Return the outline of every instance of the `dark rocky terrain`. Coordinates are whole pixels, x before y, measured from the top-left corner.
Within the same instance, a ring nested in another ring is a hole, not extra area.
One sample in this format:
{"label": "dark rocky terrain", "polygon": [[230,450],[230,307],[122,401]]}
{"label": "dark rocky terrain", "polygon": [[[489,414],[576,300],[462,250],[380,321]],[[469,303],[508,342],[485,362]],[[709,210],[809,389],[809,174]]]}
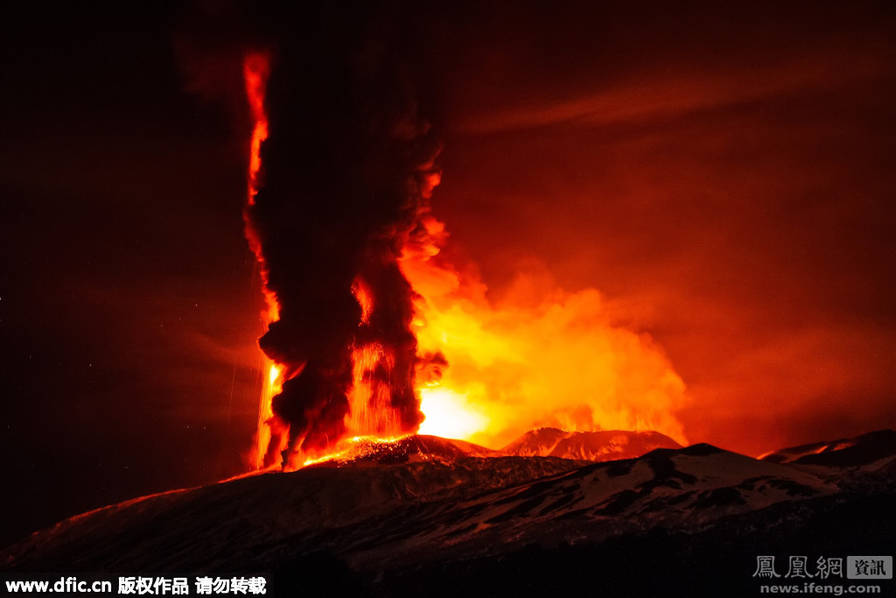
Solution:
{"label": "dark rocky terrain", "polygon": [[[279,595],[320,589],[334,595],[520,595],[589,589],[588,595],[756,595],[755,556],[761,554],[892,554],[896,489],[896,434],[890,431],[834,442],[835,465],[769,458],[759,460],[703,444],[682,448],[659,448],[629,459],[598,462],[550,457],[501,455],[464,442],[421,436],[389,444],[363,442],[339,459],[292,472],[255,475],[210,486],[143,497],[77,516],[37,533],[2,552],[5,570],[125,574],[202,573],[226,575],[265,572]],[[822,454],[826,451],[786,449],[777,453],[789,455]]]}
{"label": "dark rocky terrain", "polygon": [[837,467],[864,466],[877,460],[893,458],[896,445],[896,430],[883,429],[854,437],[814,443],[781,449],[759,457],[763,460],[780,463],[790,463],[808,465],[817,465]]}

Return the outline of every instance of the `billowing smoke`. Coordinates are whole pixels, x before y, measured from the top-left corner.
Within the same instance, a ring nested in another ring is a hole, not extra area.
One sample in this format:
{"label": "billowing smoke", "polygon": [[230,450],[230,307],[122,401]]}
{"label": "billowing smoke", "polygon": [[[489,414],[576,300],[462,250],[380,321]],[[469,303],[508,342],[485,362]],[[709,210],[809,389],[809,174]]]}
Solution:
{"label": "billowing smoke", "polygon": [[[404,244],[418,226],[437,176],[433,164],[440,148],[428,124],[421,118],[412,88],[402,66],[402,43],[395,33],[356,18],[357,26],[346,22],[320,28],[321,33],[282,35],[270,47],[270,71],[264,103],[268,126],[267,137],[260,147],[260,164],[253,203],[247,207],[247,227],[259,246],[268,290],[277,298],[278,316],[260,340],[261,349],[282,368],[284,379],[281,392],[273,398],[273,413],[282,429],[288,428],[287,454],[317,454],[348,434],[412,432],[423,419],[414,387],[417,344],[411,329],[413,290],[397,264]],[[361,392],[357,412],[350,414],[350,404]],[[271,442],[270,452],[281,448]]]}

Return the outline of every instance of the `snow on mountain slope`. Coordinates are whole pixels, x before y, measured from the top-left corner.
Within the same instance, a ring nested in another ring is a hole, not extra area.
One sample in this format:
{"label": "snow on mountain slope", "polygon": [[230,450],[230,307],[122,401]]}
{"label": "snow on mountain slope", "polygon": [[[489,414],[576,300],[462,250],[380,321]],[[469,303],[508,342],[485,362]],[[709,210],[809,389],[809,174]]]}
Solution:
{"label": "snow on mountain slope", "polygon": [[[402,522],[401,534],[392,541],[386,532],[389,524],[365,522],[362,529],[344,530],[353,537],[377,537],[377,542],[362,543],[363,551],[355,549],[350,561],[359,566],[378,566],[401,555],[411,559],[441,558],[450,553],[458,557],[481,556],[507,549],[507,544],[592,542],[623,532],[645,530],[659,525],[690,530],[730,515],[754,511],[776,503],[826,495],[839,491],[836,485],[790,466],[764,462],[702,444],[679,450],[660,449],[636,459],[591,464],[543,479],[497,490],[463,501],[428,505],[411,513],[396,513],[389,515]],[[330,547],[342,554],[341,540]]]}
{"label": "snow on mountain slope", "polygon": [[232,571],[271,567],[321,550],[359,569],[404,566],[410,563],[497,553],[526,543],[593,542],[614,534],[661,525],[685,529],[705,525],[724,516],[760,509],[771,504],[830,494],[838,487],[806,471],[788,465],[759,461],[704,444],[678,450],[660,449],[636,459],[598,463],[539,457],[460,457],[454,461],[426,460],[394,464],[365,460],[323,464],[287,474],[262,474],[215,485],[138,499],[72,518],[34,535],[0,555],[7,568],[51,570],[128,571]]}
{"label": "snow on mountain slope", "polygon": [[781,449],[761,456],[762,460],[779,463],[792,463],[806,465],[817,465],[839,467],[851,467],[868,465],[881,460],[896,457],[896,430],[883,429],[854,437],[814,443]]}
{"label": "snow on mountain slope", "polygon": [[528,432],[502,449],[504,454],[522,456],[547,456],[595,461],[604,461],[637,457],[659,448],[680,448],[679,444],[667,436],[653,431],[640,432],[619,430],[586,432],[569,432],[554,428],[541,428]]}
{"label": "snow on mountain slope", "polygon": [[569,470],[582,464],[573,461],[547,458],[527,459],[497,457],[488,459],[462,458],[449,463],[433,460],[396,464],[374,464],[362,461],[348,465],[327,463],[288,473],[269,473],[241,478],[203,487],[167,492],[134,499],[75,516],[37,533],[0,553],[0,564],[10,567],[69,570],[133,571],[145,566],[154,571],[196,569],[227,562],[232,567],[255,561],[262,546],[293,543],[292,539],[331,528],[350,525],[396,508],[447,498],[453,500]]}

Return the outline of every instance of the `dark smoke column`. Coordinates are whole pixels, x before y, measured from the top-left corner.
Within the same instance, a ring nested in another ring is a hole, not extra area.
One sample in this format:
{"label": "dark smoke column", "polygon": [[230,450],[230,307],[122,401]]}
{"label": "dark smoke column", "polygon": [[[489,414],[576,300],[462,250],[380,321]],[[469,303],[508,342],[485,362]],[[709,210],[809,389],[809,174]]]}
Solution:
{"label": "dark smoke column", "polygon": [[[432,167],[439,148],[426,123],[420,119],[411,89],[401,69],[401,45],[370,33],[370,26],[336,24],[322,29],[326,34],[300,35],[274,45],[265,101],[269,135],[261,147],[261,166],[255,203],[247,208],[247,223],[260,244],[269,290],[276,295],[280,315],[260,340],[261,350],[284,368],[286,381],[273,402],[274,417],[289,428],[289,443],[283,464],[293,455],[317,455],[345,436],[367,434],[386,436],[415,431],[422,418],[414,388],[417,343],[411,329],[413,291],[397,265],[403,245],[420,225],[418,221],[437,178]],[[265,461],[274,462],[279,456],[268,454]]]}

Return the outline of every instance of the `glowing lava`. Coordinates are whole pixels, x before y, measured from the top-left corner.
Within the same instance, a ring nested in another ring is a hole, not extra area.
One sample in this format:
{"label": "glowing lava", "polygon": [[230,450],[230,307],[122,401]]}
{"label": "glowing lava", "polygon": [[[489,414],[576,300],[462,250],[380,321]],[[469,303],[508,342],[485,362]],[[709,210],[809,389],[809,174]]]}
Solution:
{"label": "glowing lava", "polygon": [[401,433],[401,423],[398,415],[392,407],[389,380],[394,364],[394,359],[386,348],[378,344],[368,344],[352,350],[353,372],[353,384],[349,394],[349,411],[345,418],[346,433],[355,436],[394,437]]}
{"label": "glowing lava", "polygon": [[486,429],[489,424],[488,418],[480,413],[472,406],[468,404],[466,395],[458,393],[452,390],[440,387],[436,383],[420,389],[421,403],[421,409],[427,417],[418,429],[418,433],[456,439],[464,439],[469,438]]}
{"label": "glowing lava", "polygon": [[[344,436],[385,441],[406,435],[407,430],[400,413],[392,404],[392,378],[396,360],[392,348],[376,342],[361,342],[351,347],[352,371],[352,385],[346,396],[349,407],[344,419]],[[277,296],[269,287],[269,274],[260,239],[248,216],[250,208],[254,207],[261,183],[259,179],[262,171],[262,148],[269,135],[269,123],[265,107],[265,94],[270,71],[270,56],[262,51],[246,55],[242,63],[246,97],[252,122],[252,130],[249,145],[247,208],[244,218],[246,238],[258,264],[266,306],[261,318],[264,328],[280,319],[281,311]],[[256,434],[251,461],[256,470],[280,466],[289,443],[290,429],[273,411],[274,400],[283,390],[283,383],[300,375],[305,366],[289,367],[262,355],[262,370],[264,374],[259,402]],[[361,309],[359,329],[369,326],[375,305],[372,289],[358,276],[351,289]],[[288,470],[329,459],[343,451],[343,441],[330,450],[310,453],[290,452],[283,467]],[[438,181],[434,179],[429,182],[433,185]]]}
{"label": "glowing lava", "polygon": [[441,258],[440,249],[447,240],[445,226],[430,214],[423,214],[421,231],[405,248],[400,267],[416,292],[414,329],[420,354],[442,354],[447,362],[435,379],[417,378],[425,418],[419,432],[465,440],[496,449],[535,427],[556,427],[572,431],[615,429],[658,431],[686,443],[676,412],[686,401],[684,384],[658,346],[647,336],[615,323],[601,293],[591,288],[572,293],[560,289],[547,274],[518,275],[516,281],[497,298],[490,297],[474,266],[459,268]]}
{"label": "glowing lava", "polygon": [[[614,320],[601,294],[593,288],[568,293],[556,286],[550,276],[522,275],[497,298],[489,295],[473,264],[449,264],[440,254],[448,236],[445,225],[431,214],[428,199],[440,176],[431,161],[413,171],[414,211],[407,217],[408,229],[387,229],[389,245],[376,245],[381,251],[354,280],[350,288],[358,304],[357,333],[347,348],[351,358],[351,384],[344,383],[337,397],[344,391],[348,406],[306,443],[307,428],[290,438],[290,426],[273,412],[273,399],[294,382],[315,358],[313,353],[285,364],[263,357],[264,379],[259,405],[253,464],[256,469],[279,466],[290,470],[336,457],[360,441],[389,442],[415,432],[417,417],[415,396],[425,417],[419,433],[464,440],[496,448],[535,427],[549,426],[581,431],[604,429],[655,430],[686,443],[675,411],[685,403],[684,385],[661,350],[647,335],[625,328]],[[245,58],[242,71],[253,125],[249,151],[247,213],[254,209],[262,172],[262,147],[269,135],[264,96],[269,73],[268,55],[258,52]],[[266,328],[280,320],[280,303],[268,286],[269,274],[260,242],[247,214],[245,234],[257,258],[267,308],[261,316]],[[411,284],[413,303],[413,320],[408,309],[382,290],[383,279]],[[343,404],[327,397],[310,412],[312,420]],[[338,359],[314,366],[313,375],[327,377],[337,370]],[[387,335],[387,331],[409,332],[414,337]]]}
{"label": "glowing lava", "polygon": [[[264,53],[253,53],[246,56],[243,62],[243,73],[246,95],[253,122],[249,153],[247,206],[254,205],[258,189],[258,177],[261,166],[261,145],[268,136],[268,122],[264,107],[264,100],[269,71],[269,57]],[[272,464],[270,457],[266,460],[272,437],[273,421],[272,399],[282,390],[283,376],[282,368],[266,357],[263,357],[263,371],[267,372],[263,383],[259,404],[255,443],[252,459],[255,468],[259,469]],[[275,295],[267,289],[267,275],[262,257],[260,244],[248,223],[245,229],[247,239],[261,269],[262,288],[267,308],[262,314],[262,323],[266,326],[279,318],[279,307]],[[278,451],[285,447],[286,436],[281,430],[278,436]]]}

